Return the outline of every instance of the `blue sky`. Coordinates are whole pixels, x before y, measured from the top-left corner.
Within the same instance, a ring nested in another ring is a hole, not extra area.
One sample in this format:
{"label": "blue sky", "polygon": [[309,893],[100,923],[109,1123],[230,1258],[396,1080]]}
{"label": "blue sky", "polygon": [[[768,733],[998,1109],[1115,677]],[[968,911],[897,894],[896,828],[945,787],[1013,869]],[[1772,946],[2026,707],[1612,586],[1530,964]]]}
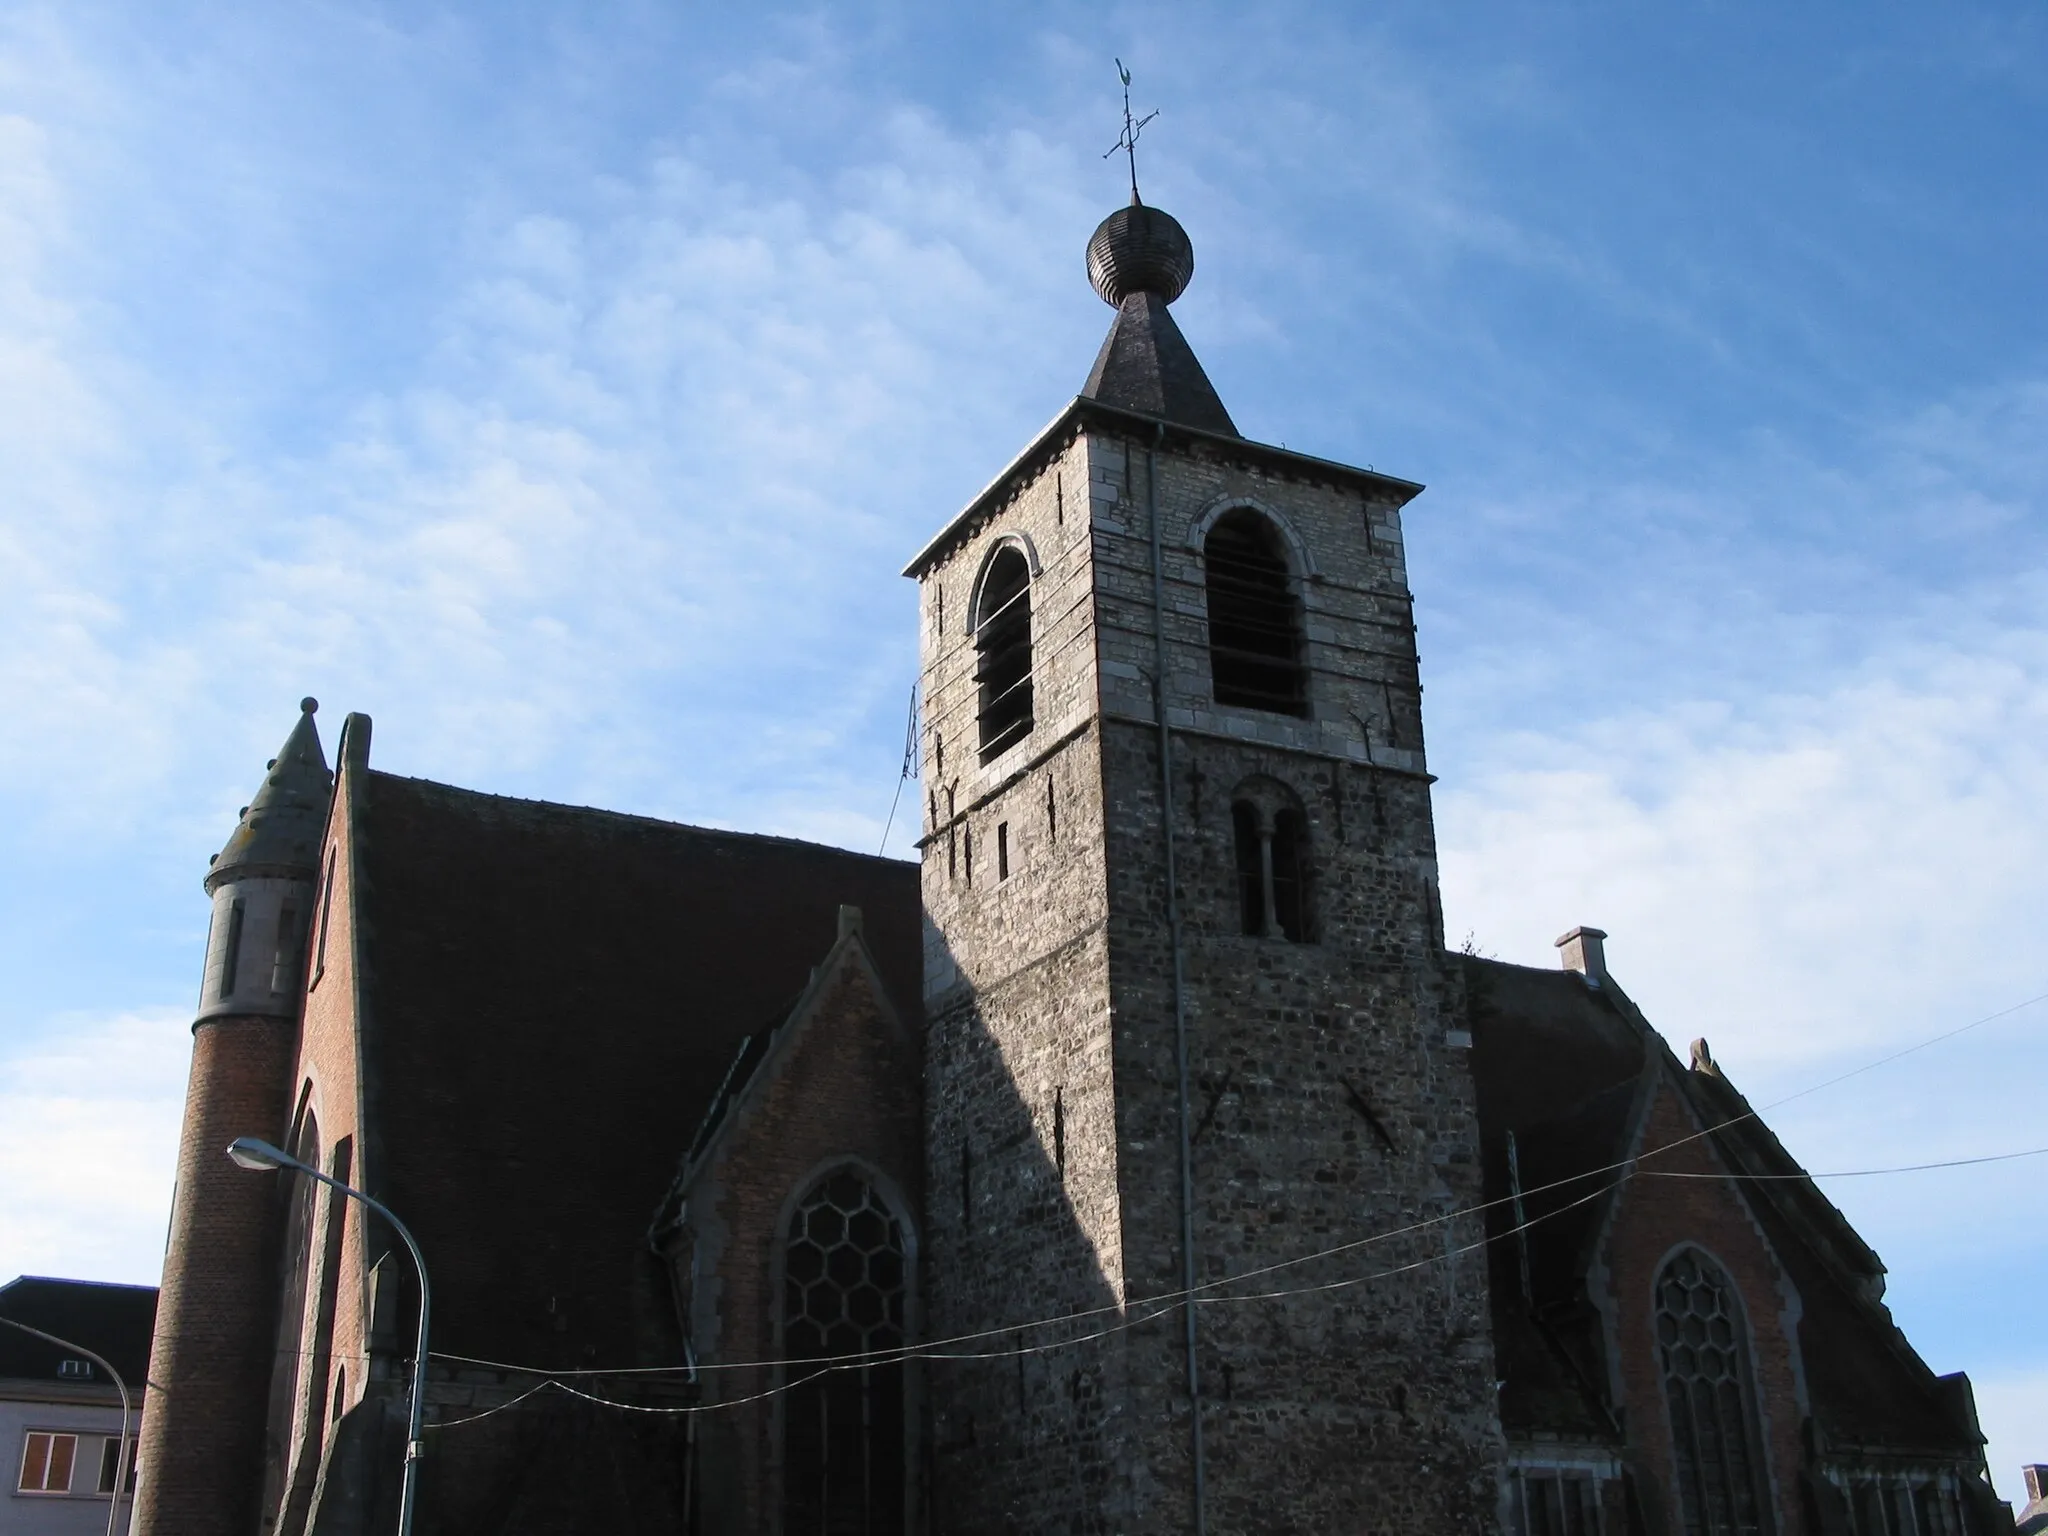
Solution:
{"label": "blue sky", "polygon": [[[1450,928],[1487,952],[1540,965],[1574,922],[1605,926],[1616,975],[1679,1046],[1697,1034],[1760,1104],[2048,991],[2048,305],[2043,305],[2048,18],[2037,6],[1850,4],[1285,6],[779,7],[72,4],[0,8],[0,1093],[0,1270],[155,1279],[206,910],[197,882],[307,694],[374,715],[379,766],[472,786],[874,847],[893,790],[915,643],[903,561],[1078,387],[1109,317],[1081,275],[1086,234],[1121,197],[1113,54],[1136,70],[1146,193],[1191,230],[1201,269],[1176,314],[1247,433],[1428,482],[1409,519]],[[2048,1448],[2044,1161],[1829,1184],[1890,1264],[1895,1312],[1932,1364],[1976,1380],[2002,1492]],[[1786,1105],[1772,1120],[1809,1167],[1846,1171],[2040,1145],[2048,1005],[2040,1003]]]}

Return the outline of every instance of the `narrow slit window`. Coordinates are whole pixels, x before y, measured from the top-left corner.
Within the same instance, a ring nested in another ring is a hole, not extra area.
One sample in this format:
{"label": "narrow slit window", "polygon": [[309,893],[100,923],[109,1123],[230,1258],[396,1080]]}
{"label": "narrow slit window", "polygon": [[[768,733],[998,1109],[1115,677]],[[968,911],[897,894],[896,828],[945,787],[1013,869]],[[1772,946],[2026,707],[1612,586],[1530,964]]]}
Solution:
{"label": "narrow slit window", "polygon": [[1032,730],[1034,693],[1031,630],[1030,572],[1023,554],[1013,546],[1002,549],[989,564],[976,606],[974,627],[980,754],[985,763],[1025,737]]}
{"label": "narrow slit window", "polygon": [[232,996],[237,986],[240,956],[246,915],[245,901],[236,898],[232,903],[225,937],[223,958],[216,1000],[226,1000]]}
{"label": "narrow slit window", "polygon": [[974,873],[974,848],[971,825],[963,828],[963,856],[965,880],[968,885],[972,886]]}
{"label": "narrow slit window", "polygon": [[299,939],[297,907],[286,903],[280,911],[271,987],[272,995],[282,995],[291,991],[296,981]]}
{"label": "narrow slit window", "polygon": [[1010,855],[1008,822],[998,823],[997,834],[997,861],[999,881],[1007,881],[1010,875]]}
{"label": "narrow slit window", "polygon": [[1274,918],[1280,934],[1290,941],[1298,943],[1305,940],[1308,927],[1304,871],[1305,819],[1298,810],[1288,807],[1276,812],[1271,847],[1271,878]]}
{"label": "narrow slit window", "polygon": [[314,960],[313,981],[317,983],[324,971],[328,933],[331,923],[331,909],[336,868],[336,849],[330,848],[326,862],[320,901],[319,924]]}
{"label": "narrow slit window", "polygon": [[1238,508],[1221,516],[1203,544],[1214,699],[1217,703],[1297,716],[1309,713],[1301,611],[1284,548],[1273,524],[1254,510]]}
{"label": "narrow slit window", "polygon": [[1236,870],[1240,901],[1241,931],[1247,936],[1261,936],[1266,932],[1261,840],[1257,808],[1246,801],[1233,803],[1232,813]]}

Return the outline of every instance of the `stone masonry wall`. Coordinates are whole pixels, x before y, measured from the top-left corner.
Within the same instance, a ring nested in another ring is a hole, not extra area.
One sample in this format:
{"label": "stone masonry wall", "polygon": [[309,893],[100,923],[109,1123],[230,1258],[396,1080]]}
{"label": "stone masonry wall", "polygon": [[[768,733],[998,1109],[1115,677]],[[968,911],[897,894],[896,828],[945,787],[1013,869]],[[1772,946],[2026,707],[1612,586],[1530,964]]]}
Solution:
{"label": "stone masonry wall", "polygon": [[[1453,979],[1445,967],[1398,508],[1346,488],[1289,481],[1219,451],[1159,451],[1158,507],[1167,591],[1165,696],[1174,754],[1172,803],[1191,1090],[1198,1284],[1217,1286],[1198,1311],[1210,1530],[1444,1530],[1480,1528],[1493,1513],[1498,1443],[1482,1257],[1455,1251],[1480,1237],[1469,1217],[1304,1265],[1290,1260],[1445,1215],[1480,1199],[1476,1115]],[[1096,441],[1091,457],[1119,512],[1098,522],[1097,559],[1109,814],[1110,940],[1126,1256],[1133,1297],[1180,1288],[1179,1110],[1156,727],[1148,501],[1142,445]],[[1215,705],[1210,688],[1199,537],[1208,514],[1228,505],[1258,505],[1289,523],[1303,549],[1310,715],[1306,720]],[[1255,777],[1286,786],[1309,823],[1310,942],[1242,934],[1230,817],[1233,788]],[[1130,1368],[1160,1503],[1148,1527],[1186,1529],[1190,1478],[1183,1342],[1163,1320],[1151,1337],[1134,1336]],[[1247,1285],[1216,1283],[1280,1265]]]}
{"label": "stone masonry wall", "polygon": [[[1129,1454],[1119,1334],[1089,1339],[1117,1321],[1123,1273],[1107,980],[1106,913],[1086,447],[1076,439],[974,538],[928,572],[923,583],[926,825],[922,877],[927,926],[928,1337],[975,1336],[957,1349],[997,1358],[932,1361],[931,1368],[934,1530],[1104,1532],[1127,1529]],[[1041,562],[1032,590],[1036,726],[1022,742],[986,765],[976,751],[974,649],[968,627],[974,582],[999,543],[1027,540]]]}
{"label": "stone masonry wall", "polygon": [[[995,1330],[1018,1355],[934,1369],[936,1514],[949,1531],[1187,1530],[1192,1483],[1181,1309],[1143,1302],[1180,1289],[1179,1102],[1163,871],[1144,443],[1081,434],[924,572],[928,1108],[932,1330]],[[1168,654],[1163,688],[1176,754],[1173,797],[1195,1124],[1196,1246],[1206,1284],[1474,1203],[1479,1189],[1471,1087],[1442,942],[1398,501],[1402,491],[1282,479],[1256,450],[1181,442],[1159,452]],[[1452,1251],[1480,1235],[1452,1222],[1321,1263],[1280,1269],[1251,1290],[1317,1286],[1407,1265],[1408,1272],[1299,1298],[1210,1302],[1199,1309],[1210,1530],[1473,1530],[1491,1519],[1498,1440],[1481,1261]],[[1306,720],[1214,705],[1198,540],[1206,515],[1242,503],[1280,514],[1299,545],[1313,710]],[[990,765],[972,755],[973,656],[965,599],[997,542],[1022,536],[1040,552],[1032,618],[1041,703],[1032,733]],[[1314,943],[1245,938],[1239,931],[1229,791],[1252,774],[1286,784],[1307,812],[1313,863]],[[996,879],[991,844],[1007,824],[1010,876]],[[1096,1315],[1031,1331],[1021,1326],[1075,1311]]]}

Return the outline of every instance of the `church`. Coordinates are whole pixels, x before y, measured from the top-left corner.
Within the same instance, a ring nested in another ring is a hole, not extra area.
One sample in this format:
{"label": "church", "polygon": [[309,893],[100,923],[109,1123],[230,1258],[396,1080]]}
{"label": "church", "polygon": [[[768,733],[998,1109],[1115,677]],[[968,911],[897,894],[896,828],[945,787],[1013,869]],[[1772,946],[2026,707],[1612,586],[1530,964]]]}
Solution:
{"label": "church", "polygon": [[[1554,970],[1504,964],[1445,946],[1402,515],[1420,484],[1243,438],[1170,312],[1195,270],[1189,236],[1135,193],[1088,241],[1088,276],[1115,316],[1083,389],[906,566],[921,595],[920,835],[916,862],[473,791],[378,771],[367,716],[348,715],[329,758],[309,699],[204,881],[213,905],[150,1376],[136,1519],[145,1536],[351,1536],[395,1527],[407,1456],[418,1455],[418,1532],[790,1536],[1499,1533],[1503,1536],[1991,1536],[2012,1526],[1988,1485],[1969,1380],[1935,1373],[1890,1320],[1882,1264],[1757,1116],[1701,1040],[1677,1058],[1608,969],[1602,931],[1570,928]],[[256,1136],[382,1203],[416,1237],[431,1296],[421,1441],[408,1444],[421,1276],[388,1221],[303,1174],[246,1171],[223,1151]]]}

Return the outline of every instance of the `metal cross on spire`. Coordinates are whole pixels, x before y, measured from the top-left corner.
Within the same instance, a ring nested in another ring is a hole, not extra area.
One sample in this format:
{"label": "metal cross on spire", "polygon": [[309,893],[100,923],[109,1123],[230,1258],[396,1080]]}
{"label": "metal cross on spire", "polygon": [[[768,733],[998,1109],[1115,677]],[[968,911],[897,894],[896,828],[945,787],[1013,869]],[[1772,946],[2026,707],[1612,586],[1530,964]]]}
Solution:
{"label": "metal cross on spire", "polygon": [[1118,57],[1115,62],[1123,88],[1123,127],[1120,137],[1102,157],[1108,159],[1120,150],[1127,154],[1133,203],[1140,201],[1135,167],[1135,148],[1144,127],[1160,114],[1157,109],[1134,121],[1130,101],[1131,74]]}

